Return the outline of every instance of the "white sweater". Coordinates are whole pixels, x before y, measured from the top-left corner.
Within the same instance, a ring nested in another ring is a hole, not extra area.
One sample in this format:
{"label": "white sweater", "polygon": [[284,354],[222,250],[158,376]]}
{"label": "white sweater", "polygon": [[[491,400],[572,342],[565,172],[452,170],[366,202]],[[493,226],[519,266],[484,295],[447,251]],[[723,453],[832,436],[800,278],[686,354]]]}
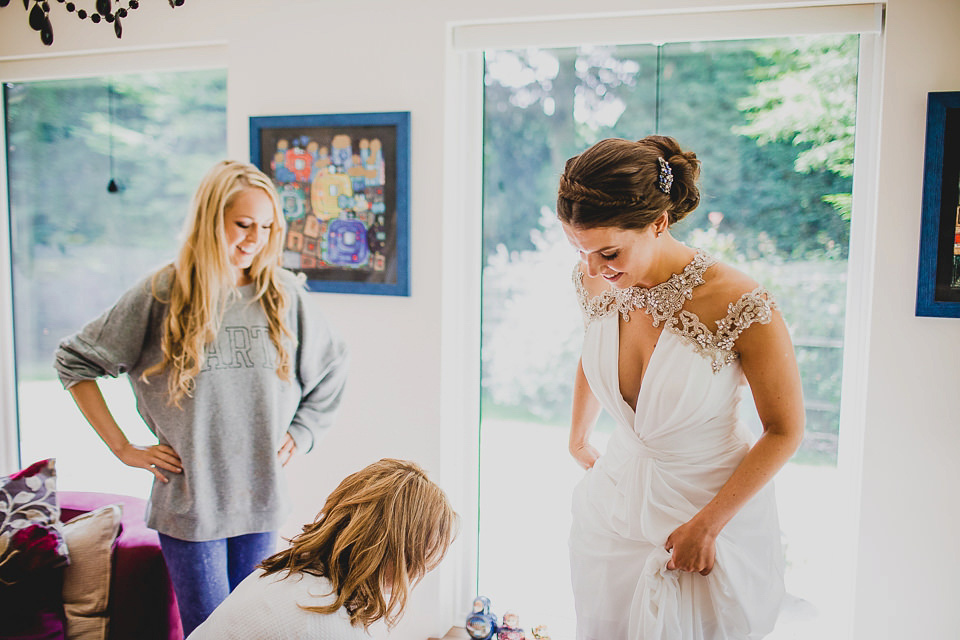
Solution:
{"label": "white sweater", "polygon": [[370,640],[371,636],[360,626],[351,626],[347,612],[343,608],[332,614],[320,614],[302,609],[297,605],[319,606],[333,601],[332,584],[325,578],[307,574],[279,572],[263,578],[263,569],[257,569],[244,580],[190,636],[188,640]]}

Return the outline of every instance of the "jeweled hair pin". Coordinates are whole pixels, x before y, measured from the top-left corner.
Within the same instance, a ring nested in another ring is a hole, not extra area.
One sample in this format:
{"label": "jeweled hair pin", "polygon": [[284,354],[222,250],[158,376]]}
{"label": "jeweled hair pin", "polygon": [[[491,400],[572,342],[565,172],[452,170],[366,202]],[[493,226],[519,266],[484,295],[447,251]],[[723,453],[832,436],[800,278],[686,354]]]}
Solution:
{"label": "jeweled hair pin", "polygon": [[662,157],[658,157],[658,160],[660,168],[658,179],[658,186],[661,191],[669,196],[673,181],[673,177],[672,170],[668,162]]}

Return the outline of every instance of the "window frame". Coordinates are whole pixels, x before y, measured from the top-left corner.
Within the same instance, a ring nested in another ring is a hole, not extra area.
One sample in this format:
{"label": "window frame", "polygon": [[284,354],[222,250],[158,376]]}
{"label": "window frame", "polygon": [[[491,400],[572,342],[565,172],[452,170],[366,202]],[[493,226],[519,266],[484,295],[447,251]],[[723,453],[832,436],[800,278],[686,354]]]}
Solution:
{"label": "window frame", "polygon": [[[0,474],[6,475],[20,467],[18,415],[19,416],[15,366],[16,358],[13,325],[12,250],[8,180],[6,127],[0,127],[0,142],[4,151],[0,156],[0,200],[6,213],[5,224],[0,225],[0,353],[5,354],[0,360]],[[5,100],[0,100],[0,118],[6,123],[6,107]]]}

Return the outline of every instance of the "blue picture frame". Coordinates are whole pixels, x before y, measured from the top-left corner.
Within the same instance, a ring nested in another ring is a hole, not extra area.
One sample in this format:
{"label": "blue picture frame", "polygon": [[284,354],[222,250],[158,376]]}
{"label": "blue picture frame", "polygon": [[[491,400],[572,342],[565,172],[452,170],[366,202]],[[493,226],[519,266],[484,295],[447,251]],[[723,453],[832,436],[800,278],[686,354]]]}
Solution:
{"label": "blue picture frame", "polygon": [[410,112],[381,112],[371,113],[259,116],[250,117],[250,161],[271,177],[277,187],[287,224],[284,242],[284,267],[306,276],[308,289],[320,292],[410,296],[409,196],[410,182]]}
{"label": "blue picture frame", "polygon": [[960,91],[928,93],[923,187],[916,315],[934,317],[960,317]]}

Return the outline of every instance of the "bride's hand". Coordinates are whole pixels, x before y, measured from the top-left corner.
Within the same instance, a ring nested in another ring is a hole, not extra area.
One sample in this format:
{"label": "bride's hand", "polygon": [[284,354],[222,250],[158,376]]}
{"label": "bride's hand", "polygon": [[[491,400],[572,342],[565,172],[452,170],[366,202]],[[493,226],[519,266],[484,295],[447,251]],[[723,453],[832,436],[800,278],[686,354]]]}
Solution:
{"label": "bride's hand", "polygon": [[588,442],[571,444],[569,448],[571,454],[577,462],[581,466],[585,469],[590,469],[594,464],[600,455],[599,451]]}
{"label": "bride's hand", "polygon": [[699,573],[705,576],[711,572],[714,566],[716,550],[715,545],[716,536],[711,532],[709,528],[701,525],[696,520],[692,520],[679,527],[671,533],[666,542],[665,549],[673,554],[665,567],[669,570],[676,570]]}

